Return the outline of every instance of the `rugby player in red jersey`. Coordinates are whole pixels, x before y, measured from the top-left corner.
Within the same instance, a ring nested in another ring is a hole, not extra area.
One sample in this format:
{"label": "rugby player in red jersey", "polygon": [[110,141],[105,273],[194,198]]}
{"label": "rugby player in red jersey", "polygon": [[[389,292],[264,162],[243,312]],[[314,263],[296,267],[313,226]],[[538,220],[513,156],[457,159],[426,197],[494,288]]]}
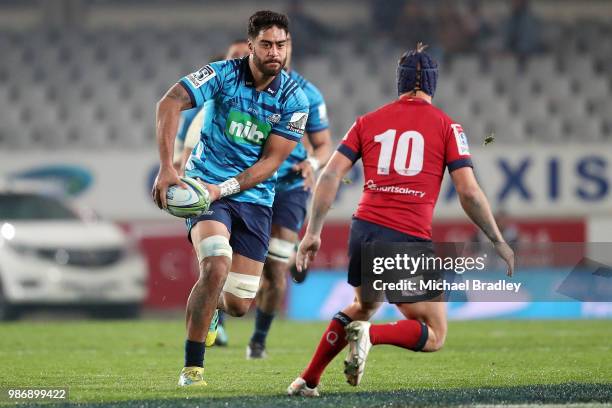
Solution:
{"label": "rugby player in red jersey", "polygon": [[432,104],[438,76],[437,64],[424,50],[424,45],[418,44],[416,49],[404,54],[398,63],[397,72],[398,99],[357,119],[344,138],[321,175],[315,188],[310,221],[297,254],[297,268],[307,268],[322,244],[320,236],[326,214],[333,203],[340,182],[359,157],[363,163],[365,180],[362,198],[352,221],[349,242],[348,283],[355,287],[355,301],[335,315],[323,336],[308,366],[288,388],[288,395],[319,396],[317,388],[324,369],[348,343],[349,349],[345,362],[345,374],[350,385],[356,386],[360,382],[368,353],[372,345],[389,344],[415,351],[437,351],[444,345],[447,329],[446,307],[440,292],[432,292],[431,298],[424,301],[395,304],[406,319],[388,324],[371,324],[367,322],[381,304],[363,300],[361,288],[361,242],[385,241],[390,242],[430,242],[432,218],[444,173],[448,169],[464,210],[474,223],[485,233],[507,265],[507,274],[511,277],[514,267],[514,253],[500,233],[485,196],[474,177],[467,139],[461,126]]}

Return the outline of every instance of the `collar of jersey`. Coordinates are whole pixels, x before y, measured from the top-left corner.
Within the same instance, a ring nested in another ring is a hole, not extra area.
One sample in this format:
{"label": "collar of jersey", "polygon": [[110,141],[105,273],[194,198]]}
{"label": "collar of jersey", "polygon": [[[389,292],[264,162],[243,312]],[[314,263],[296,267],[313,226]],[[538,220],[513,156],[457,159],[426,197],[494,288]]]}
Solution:
{"label": "collar of jersey", "polygon": [[414,103],[418,103],[429,104],[429,102],[423,99],[418,97],[408,96],[409,97],[404,97],[399,99],[400,101],[404,101]]}
{"label": "collar of jersey", "polygon": [[[244,80],[245,86],[251,87],[255,86],[254,82],[254,78],[248,62],[250,57],[246,57],[242,60],[244,76]],[[281,76],[283,71],[281,71],[268,86],[264,91],[272,96],[276,96],[281,84]]]}

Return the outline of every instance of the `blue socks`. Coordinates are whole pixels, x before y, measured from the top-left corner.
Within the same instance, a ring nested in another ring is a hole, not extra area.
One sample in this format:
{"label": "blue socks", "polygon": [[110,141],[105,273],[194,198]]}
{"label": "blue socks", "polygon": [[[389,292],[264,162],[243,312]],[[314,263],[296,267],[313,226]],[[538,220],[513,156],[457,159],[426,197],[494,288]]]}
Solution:
{"label": "blue socks", "polygon": [[252,336],[250,341],[254,343],[264,344],[274,317],[274,314],[269,314],[258,308],[256,310],[255,326],[255,330]]}
{"label": "blue socks", "polygon": [[194,366],[203,367],[204,361],[205,346],[204,342],[197,342],[186,340],[185,343],[185,367],[190,367]]}

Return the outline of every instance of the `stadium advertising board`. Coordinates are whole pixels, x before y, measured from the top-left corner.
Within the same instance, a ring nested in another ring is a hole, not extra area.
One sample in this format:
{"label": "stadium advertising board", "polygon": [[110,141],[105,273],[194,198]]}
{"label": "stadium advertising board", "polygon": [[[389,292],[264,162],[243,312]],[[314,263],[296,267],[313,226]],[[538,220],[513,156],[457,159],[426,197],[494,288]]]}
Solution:
{"label": "stadium advertising board", "polygon": [[[612,151],[585,146],[547,147],[543,149],[534,149],[486,146],[472,148],[476,174],[495,209],[502,209],[514,217],[608,215],[612,206]],[[151,186],[157,171],[157,153],[152,151],[147,153],[113,152],[111,157],[90,153],[71,154],[66,152],[46,153],[42,156],[30,154],[0,153],[0,172],[9,180],[44,180],[70,195],[78,202],[94,209],[106,218],[125,221],[155,219],[176,221],[156,208],[150,198]],[[338,198],[330,215],[331,219],[346,220],[353,211],[360,197],[364,180],[359,170],[355,170],[341,187]],[[454,217],[463,215],[450,179],[445,177],[436,210],[436,217]]]}

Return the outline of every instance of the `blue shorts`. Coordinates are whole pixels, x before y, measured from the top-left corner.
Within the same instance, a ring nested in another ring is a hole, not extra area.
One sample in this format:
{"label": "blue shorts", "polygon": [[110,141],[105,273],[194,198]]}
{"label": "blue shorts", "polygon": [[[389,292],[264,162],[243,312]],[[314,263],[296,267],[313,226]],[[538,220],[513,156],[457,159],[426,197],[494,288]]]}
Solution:
{"label": "blue shorts", "polygon": [[213,202],[207,212],[197,217],[185,220],[188,230],[188,238],[191,242],[191,230],[198,222],[210,220],[221,222],[225,225],[230,233],[230,242],[233,252],[262,263],[266,260],[271,230],[272,208],[258,204],[235,201],[227,198],[223,198]]}
{"label": "blue shorts", "polygon": [[307,203],[310,196],[310,192],[305,190],[301,187],[294,189],[276,193],[273,204],[272,224],[281,226],[289,229],[297,233],[301,230],[307,213]]}
{"label": "blue shorts", "polygon": [[354,218],[351,224],[348,249],[349,262],[348,271],[348,283],[355,287],[361,286],[362,276],[362,243],[378,241],[387,242],[430,242],[432,241],[417,237],[373,223]]}

